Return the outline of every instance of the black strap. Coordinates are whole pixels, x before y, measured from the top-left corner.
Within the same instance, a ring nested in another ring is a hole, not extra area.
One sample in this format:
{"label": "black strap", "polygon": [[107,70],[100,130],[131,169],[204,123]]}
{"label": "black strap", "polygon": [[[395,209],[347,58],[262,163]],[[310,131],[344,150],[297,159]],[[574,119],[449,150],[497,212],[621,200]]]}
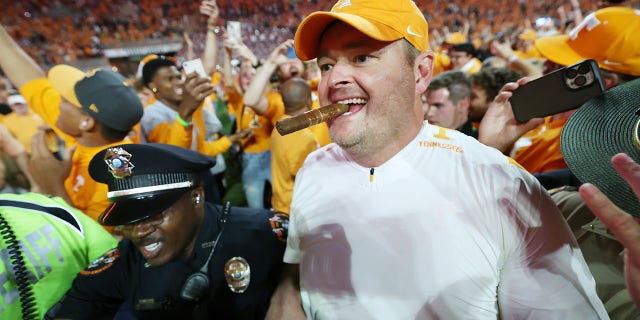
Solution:
{"label": "black strap", "polygon": [[31,202],[20,201],[14,200],[0,199],[0,207],[7,207],[20,208],[24,209],[37,211],[54,216],[57,218],[62,220],[81,232],[83,231],[81,226],[73,214],[66,209],[61,207],[44,206]]}
{"label": "black strap", "polygon": [[7,245],[8,254],[14,273],[14,277],[18,291],[22,312],[22,318],[26,320],[37,319],[37,311],[35,299],[32,290],[31,284],[28,278],[28,273],[20,245],[20,244],[9,224],[5,219],[0,210],[0,233],[1,237]]}

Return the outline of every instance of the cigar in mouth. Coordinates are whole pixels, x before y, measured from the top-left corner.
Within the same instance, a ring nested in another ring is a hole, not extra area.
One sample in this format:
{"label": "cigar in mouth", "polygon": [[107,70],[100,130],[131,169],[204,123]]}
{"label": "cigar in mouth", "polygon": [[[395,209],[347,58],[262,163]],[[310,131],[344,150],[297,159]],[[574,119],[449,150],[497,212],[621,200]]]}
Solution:
{"label": "cigar in mouth", "polygon": [[345,104],[331,104],[329,105],[308,111],[296,116],[279,120],[276,122],[275,126],[280,135],[285,135],[335,118],[345,113],[349,110],[349,106]]}

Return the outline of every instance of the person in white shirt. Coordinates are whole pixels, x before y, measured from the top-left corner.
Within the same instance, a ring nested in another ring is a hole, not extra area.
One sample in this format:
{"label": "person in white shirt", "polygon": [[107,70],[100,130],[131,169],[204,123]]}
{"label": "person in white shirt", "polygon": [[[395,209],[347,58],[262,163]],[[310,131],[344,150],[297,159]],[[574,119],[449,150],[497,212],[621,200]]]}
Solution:
{"label": "person in white shirt", "polygon": [[558,209],[536,179],[498,151],[454,130],[431,125],[423,121],[421,95],[427,88],[432,76],[433,52],[428,49],[428,26],[422,13],[411,0],[381,1],[339,0],[329,12],[317,12],[308,16],[299,26],[295,38],[296,55],[303,60],[317,59],[321,72],[319,94],[320,104],[346,103],[350,111],[328,122],[332,143],[310,154],[296,177],[291,207],[288,240],[284,261],[289,266],[272,300],[267,319],[524,319],[608,319],[606,312],[596,293],[594,280],[574,239]]}

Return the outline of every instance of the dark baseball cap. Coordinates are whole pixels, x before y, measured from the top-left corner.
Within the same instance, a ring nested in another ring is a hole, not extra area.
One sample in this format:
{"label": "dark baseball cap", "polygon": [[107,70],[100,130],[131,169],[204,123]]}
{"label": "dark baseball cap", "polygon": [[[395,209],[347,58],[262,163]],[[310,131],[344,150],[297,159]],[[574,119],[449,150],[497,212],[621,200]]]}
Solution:
{"label": "dark baseball cap", "polygon": [[105,126],[122,131],[127,131],[140,121],[143,114],[143,106],[135,90],[123,76],[116,72],[104,69],[95,69],[86,73],[74,67],[66,65],[56,65],[49,71],[48,78],[55,90],[59,92],[64,98],[74,105],[81,108],[91,116]]}
{"label": "dark baseball cap", "polygon": [[126,144],[109,147],[97,153],[92,159],[89,166],[89,173],[94,180],[108,185],[108,191],[107,196],[112,203],[100,216],[97,221],[103,225],[112,226],[131,224],[143,220],[163,211],[179,200],[184,193],[198,186],[203,174],[215,164],[215,159],[191,150],[172,145],[153,143],[143,144]]}

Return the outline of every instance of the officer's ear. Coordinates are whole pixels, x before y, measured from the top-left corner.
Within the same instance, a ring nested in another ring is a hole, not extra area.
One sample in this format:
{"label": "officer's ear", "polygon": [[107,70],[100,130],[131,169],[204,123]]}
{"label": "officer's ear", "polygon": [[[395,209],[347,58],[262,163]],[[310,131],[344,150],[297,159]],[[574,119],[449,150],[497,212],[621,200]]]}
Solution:
{"label": "officer's ear", "polygon": [[201,205],[204,201],[204,197],[203,190],[200,186],[199,188],[193,189],[191,194],[193,203],[197,207]]}

